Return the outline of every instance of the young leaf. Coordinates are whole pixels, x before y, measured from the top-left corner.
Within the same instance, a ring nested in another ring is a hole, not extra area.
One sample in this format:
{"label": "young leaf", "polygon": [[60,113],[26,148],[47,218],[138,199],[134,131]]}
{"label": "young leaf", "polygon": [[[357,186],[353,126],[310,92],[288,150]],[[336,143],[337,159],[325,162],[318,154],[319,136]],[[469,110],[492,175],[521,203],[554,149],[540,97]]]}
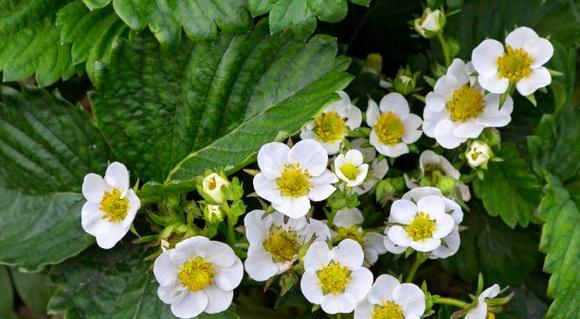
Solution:
{"label": "young leaf", "polygon": [[578,274],[580,267],[580,224],[579,194],[578,187],[574,188],[574,194],[565,189],[557,177],[547,173],[547,184],[544,197],[539,208],[539,218],[545,222],[542,231],[540,249],[547,254],[543,270],[552,274],[549,282],[548,293],[554,300],[548,311],[546,318],[575,318],[580,310],[580,300],[578,300],[578,288],[580,281]]}
{"label": "young leaf", "polygon": [[474,189],[477,196],[481,198],[488,213],[492,216],[501,216],[502,220],[508,225],[513,228],[518,224],[523,227],[527,226],[539,201],[540,190],[541,186],[538,179],[533,173],[529,165],[521,156],[515,144],[509,143],[504,143],[500,152],[496,155],[504,160],[501,162],[490,162],[484,176],[484,181],[477,179],[474,182]]}
{"label": "young leaf", "polygon": [[132,42],[122,41],[114,52],[110,63],[104,70],[96,93],[92,98],[98,125],[106,136],[117,158],[133,169],[141,179],[159,181],[188,180],[208,169],[236,170],[249,160],[263,144],[296,132],[328,103],[338,97],[334,92],[345,87],[351,79],[344,71],[349,61],[343,57],[336,57],[337,47],[335,39],[323,35],[315,36],[309,42],[296,41],[287,33],[269,36],[267,24],[260,23],[253,32],[234,36],[224,33],[214,42],[194,43],[183,40],[178,47],[161,46],[149,36],[135,37]]}
{"label": "young leaf", "polygon": [[15,264],[25,268],[37,269],[47,264],[57,263],[80,252],[92,243],[92,238],[82,230],[80,223],[80,212],[84,200],[80,192],[84,175],[91,171],[102,172],[107,162],[107,149],[98,132],[79,108],[74,107],[58,96],[52,96],[41,89],[25,88],[22,93],[7,87],[2,87],[2,101],[0,110],[0,263]]}

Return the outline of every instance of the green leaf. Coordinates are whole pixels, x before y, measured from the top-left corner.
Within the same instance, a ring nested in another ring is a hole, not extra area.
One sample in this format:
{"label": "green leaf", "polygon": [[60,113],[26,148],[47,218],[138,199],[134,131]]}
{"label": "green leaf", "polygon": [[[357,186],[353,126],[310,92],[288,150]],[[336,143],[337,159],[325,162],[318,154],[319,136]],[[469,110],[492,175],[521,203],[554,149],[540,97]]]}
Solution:
{"label": "green leaf", "polygon": [[553,115],[544,115],[540,122],[536,131],[536,135],[528,137],[528,147],[534,162],[534,167],[538,173],[546,169],[560,178],[565,183],[580,176],[580,148],[577,143],[580,143],[580,127],[578,124],[580,120],[580,109],[573,107],[568,107],[559,116]]}
{"label": "green leaf", "polygon": [[60,43],[58,30],[53,23],[54,15],[60,6],[70,0],[24,0],[20,1],[6,0],[0,0],[0,6],[2,10],[0,14],[0,59],[0,71],[3,71],[3,81],[10,81],[24,80],[36,73],[36,80],[39,86],[48,86],[61,78],[66,79],[74,74],[74,70],[71,60],[69,45]]}
{"label": "green leaf", "polygon": [[270,36],[266,24],[259,24],[255,31],[242,35],[223,34],[213,43],[192,43],[184,40],[178,47],[162,47],[148,36],[135,37],[132,42],[122,41],[114,52],[110,63],[104,70],[97,92],[92,98],[99,127],[107,138],[117,158],[133,169],[141,179],[158,181],[187,180],[202,173],[206,169],[224,169],[234,171],[251,160],[253,155],[263,144],[296,132],[328,103],[338,97],[334,92],[345,87],[351,79],[344,71],[348,64],[348,58],[336,57],[337,47],[335,39],[322,35],[315,36],[308,42],[296,41],[287,33]]}
{"label": "green leaf", "polygon": [[60,41],[63,43],[70,43],[72,47],[72,62],[74,65],[85,64],[87,73],[92,80],[96,81],[95,72],[99,64],[108,62],[114,42],[120,37],[126,36],[128,32],[128,27],[120,20],[111,7],[89,11],[86,6],[79,2],[72,2],[58,11],[56,19],[56,24],[60,29]]}
{"label": "green leaf", "polygon": [[[53,268],[50,275],[59,288],[49,302],[49,314],[64,314],[66,319],[86,318],[97,319],[124,319],[128,318],[139,319],[167,319],[174,318],[168,306],[162,303],[157,296],[157,284],[150,269],[151,262],[142,261],[143,255],[143,247],[123,245],[109,251],[93,248],[88,250],[77,257]],[[200,315],[197,319],[234,319],[238,317],[233,306],[225,312],[214,315]]]}
{"label": "green leaf", "polygon": [[538,234],[530,229],[519,229],[515,230],[508,227],[499,219],[487,216],[483,210],[480,204],[470,203],[471,211],[465,213],[465,219],[462,225],[467,226],[466,230],[460,233],[461,245],[457,254],[443,262],[446,268],[455,270],[462,279],[473,283],[477,282],[478,274],[482,273],[486,282],[497,283],[503,286],[508,285],[518,285],[529,279],[529,274],[539,266],[541,259],[537,249],[539,238]]}
{"label": "green leaf", "polygon": [[521,319],[540,318],[544,318],[548,308],[546,304],[531,291],[523,286],[513,289],[514,296],[507,305],[507,309],[496,315],[496,318],[501,319]]}
{"label": "green leaf", "polygon": [[0,266],[0,292],[2,292],[0,295],[0,317],[7,319],[17,319],[16,315],[14,311],[15,304],[14,303],[14,293],[10,277],[10,272],[8,268],[4,266]]}
{"label": "green leaf", "polygon": [[45,274],[39,273],[24,273],[16,271],[12,271],[12,276],[16,290],[18,294],[26,306],[32,309],[38,313],[45,314],[47,309],[48,300],[53,292],[54,288],[50,283],[48,278]]}
{"label": "green leaf", "polygon": [[580,223],[580,203],[576,201],[580,192],[578,187],[574,188],[575,196],[563,187],[558,178],[548,173],[546,177],[548,183],[545,189],[545,195],[540,205],[538,213],[539,218],[545,222],[542,231],[540,250],[547,254],[544,265],[544,270],[552,274],[549,282],[548,293],[554,300],[548,311],[546,318],[575,318],[580,312],[579,290],[580,282],[578,275],[578,269],[580,269]]}
{"label": "green leaf", "polygon": [[562,73],[562,75],[552,77],[552,81],[550,88],[554,96],[555,112],[556,114],[560,114],[565,108],[571,104],[574,94],[576,78],[576,61],[577,55],[575,47],[568,48],[557,42],[552,42],[554,46],[554,55],[547,65],[549,69]]}
{"label": "green leaf", "polygon": [[540,199],[540,192],[541,186],[538,179],[533,173],[528,163],[522,157],[515,144],[509,143],[503,143],[502,148],[496,155],[504,160],[501,162],[489,162],[488,168],[485,172],[483,181],[476,179],[474,183],[475,194],[481,198],[488,213],[492,216],[501,216],[502,220],[513,229],[517,224],[526,228]]}
{"label": "green leaf", "polygon": [[24,268],[37,269],[47,264],[57,263],[80,252],[92,243],[91,237],[84,233],[80,225],[80,212],[84,200],[80,190],[84,175],[91,171],[102,172],[107,162],[107,149],[98,132],[79,108],[75,108],[58,96],[52,96],[41,89],[25,88],[22,93],[10,88],[2,87],[2,103],[0,103],[0,262],[19,265]]}

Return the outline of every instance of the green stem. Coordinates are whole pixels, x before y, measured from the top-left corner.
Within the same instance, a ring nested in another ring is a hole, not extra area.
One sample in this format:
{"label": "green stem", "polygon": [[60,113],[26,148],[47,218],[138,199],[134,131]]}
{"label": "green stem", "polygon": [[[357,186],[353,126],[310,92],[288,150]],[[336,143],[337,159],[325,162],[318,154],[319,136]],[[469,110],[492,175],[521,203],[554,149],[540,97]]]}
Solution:
{"label": "green stem", "polygon": [[445,39],[443,35],[443,32],[440,32],[437,36],[438,39],[440,44],[441,45],[446,67],[450,65],[451,63],[451,56],[450,58],[449,48]]}
{"label": "green stem", "polygon": [[233,248],[236,242],[235,233],[235,226],[237,222],[237,217],[232,215],[231,209],[226,201],[223,205],[224,210],[226,211],[227,223],[227,228],[226,239],[228,244]]}
{"label": "green stem", "polygon": [[443,304],[452,305],[460,308],[465,309],[471,305],[467,303],[462,301],[450,298],[442,298],[440,297],[432,300],[436,304]]}
{"label": "green stem", "polygon": [[414,263],[405,281],[405,282],[410,283],[412,282],[418,269],[422,263],[424,263],[428,257],[428,255],[426,254],[417,252],[417,255]]}

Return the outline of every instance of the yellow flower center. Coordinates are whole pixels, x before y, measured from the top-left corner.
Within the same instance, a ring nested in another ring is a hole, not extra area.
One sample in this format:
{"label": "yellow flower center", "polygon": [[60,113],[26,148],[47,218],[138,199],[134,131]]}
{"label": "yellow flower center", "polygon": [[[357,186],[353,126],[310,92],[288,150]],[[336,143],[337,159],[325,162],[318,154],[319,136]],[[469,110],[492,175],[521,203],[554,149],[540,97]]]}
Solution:
{"label": "yellow flower center", "polygon": [[217,186],[217,182],[215,177],[216,176],[212,177],[208,180],[208,189],[210,190],[214,190]]}
{"label": "yellow flower center", "polygon": [[338,228],[336,231],[336,241],[341,241],[345,239],[351,239],[357,242],[362,246],[364,246],[365,242],[364,237],[364,231],[360,230],[358,226],[351,226],[353,227],[345,228]]}
{"label": "yellow flower center", "polygon": [[343,118],[341,118],[336,112],[332,111],[330,112],[323,113],[317,117],[314,121],[314,131],[318,139],[323,142],[332,142],[337,141],[343,139],[346,133],[346,124]]}
{"label": "yellow flower center", "polygon": [[389,112],[387,113],[382,113],[376,123],[374,127],[376,133],[380,141],[384,144],[394,144],[399,143],[401,139],[405,132],[405,128],[403,123],[399,117],[393,112]]}
{"label": "yellow flower center", "polygon": [[129,202],[127,197],[121,198],[121,193],[118,189],[114,189],[110,192],[105,192],[100,205],[100,210],[104,212],[102,219],[106,219],[110,222],[120,222],[125,219],[127,215]]}
{"label": "yellow flower center", "polygon": [[181,282],[183,286],[194,292],[202,290],[206,288],[211,284],[216,273],[212,265],[203,258],[201,257],[195,257],[195,258],[188,260],[183,266],[179,272],[177,277]]}
{"label": "yellow flower center", "polygon": [[528,77],[531,72],[531,65],[534,60],[527,52],[520,48],[514,50],[511,46],[507,45],[505,53],[497,59],[496,63],[498,67],[499,71],[499,76],[502,78],[506,78],[512,82],[516,82],[523,78]]}
{"label": "yellow flower center", "polygon": [[360,173],[360,169],[358,167],[351,163],[345,163],[340,169],[340,170],[345,177],[350,180],[355,180],[359,173]]}
{"label": "yellow flower center", "polygon": [[263,244],[264,248],[272,257],[275,262],[291,262],[298,253],[299,248],[298,237],[296,232],[291,230],[285,230],[280,227],[274,226],[270,229],[269,237],[265,240]]}
{"label": "yellow flower center", "polygon": [[332,261],[329,264],[317,272],[317,275],[322,289],[324,294],[331,294],[343,293],[347,284],[351,281],[352,278],[350,270],[345,266],[343,266],[339,263]]}
{"label": "yellow flower center", "polygon": [[404,319],[404,313],[401,307],[397,304],[390,300],[385,302],[381,305],[375,305],[373,311],[371,315],[371,319]]}
{"label": "yellow flower center", "polygon": [[410,225],[406,226],[405,228],[410,237],[417,241],[429,238],[431,238],[433,233],[435,229],[435,221],[430,219],[428,215],[423,212],[419,212],[419,213],[413,220]]}
{"label": "yellow flower center", "polygon": [[290,197],[297,198],[308,194],[309,191],[312,186],[310,182],[310,175],[304,170],[300,166],[300,164],[286,164],[284,170],[281,175],[276,179],[276,183],[282,195]]}
{"label": "yellow flower center", "polygon": [[464,122],[475,118],[480,115],[484,108],[484,95],[477,89],[466,85],[456,90],[449,101],[447,102],[446,107],[450,114],[451,120],[458,122]]}

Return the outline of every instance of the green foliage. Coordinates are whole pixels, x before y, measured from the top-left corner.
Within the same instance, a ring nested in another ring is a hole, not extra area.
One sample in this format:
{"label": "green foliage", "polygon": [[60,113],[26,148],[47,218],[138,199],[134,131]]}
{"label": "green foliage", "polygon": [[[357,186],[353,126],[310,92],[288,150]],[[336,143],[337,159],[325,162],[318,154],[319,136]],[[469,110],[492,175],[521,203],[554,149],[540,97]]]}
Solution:
{"label": "green foliage", "polygon": [[[580,311],[579,289],[580,281],[578,277],[578,270],[580,266],[580,230],[578,226],[580,222],[580,213],[578,197],[564,188],[558,178],[548,173],[546,177],[548,183],[545,190],[545,195],[539,207],[539,217],[544,223],[540,245],[540,249],[547,254],[544,266],[544,270],[551,273],[548,289],[548,295],[555,299],[548,311],[546,318],[574,318]],[[576,195],[580,192],[577,187],[573,191]]]}
{"label": "green foliage", "polygon": [[7,87],[2,87],[2,103],[0,109],[0,201],[4,203],[0,207],[0,262],[18,265],[27,268],[36,269],[46,264],[57,263],[80,252],[93,242],[90,238],[80,227],[80,210],[84,200],[79,190],[85,174],[92,171],[101,171],[107,161],[106,148],[99,134],[81,110],[75,108],[57,95],[52,96],[40,89],[25,88],[22,93]]}
{"label": "green foliage", "polygon": [[462,225],[469,227],[461,233],[461,245],[457,254],[443,262],[446,267],[454,270],[465,280],[473,283],[477,282],[478,274],[482,273],[487,283],[498,283],[503,286],[508,285],[518,285],[523,283],[529,278],[529,274],[538,266],[541,260],[537,248],[539,237],[535,232],[529,229],[510,229],[500,219],[487,216],[481,207],[471,203],[472,211],[466,213],[465,220]]}
{"label": "green foliage", "polygon": [[0,291],[2,292],[0,295],[0,317],[7,319],[15,319],[17,318],[14,312],[14,293],[10,277],[10,272],[8,268],[4,266],[0,266]]}
{"label": "green foliage", "polygon": [[50,283],[48,277],[42,273],[24,273],[16,271],[11,272],[15,288],[19,296],[28,307],[40,314],[45,314],[47,310],[47,306],[49,299],[53,292],[53,287]]}
{"label": "green foliage", "polygon": [[481,198],[488,213],[492,216],[501,216],[502,220],[508,225],[513,228],[518,224],[526,228],[539,201],[539,198],[541,186],[539,180],[534,174],[530,166],[522,157],[516,146],[511,143],[503,143],[501,151],[495,154],[504,161],[500,162],[490,162],[484,176],[484,180],[474,180],[474,187],[476,195]]}
{"label": "green foliage", "polygon": [[59,41],[59,33],[54,23],[54,16],[59,7],[70,0],[23,0],[19,1],[7,0],[0,0],[0,6],[2,10],[0,14],[0,59],[0,71],[3,71],[3,81],[10,81],[22,80],[36,73],[36,80],[39,86],[48,86],[60,78],[67,79],[75,73],[71,63],[70,46]]}
{"label": "green foliage", "polygon": [[335,40],[327,36],[316,36],[306,43],[294,40],[289,34],[268,35],[267,24],[261,24],[251,33],[235,36],[224,34],[212,43],[200,43],[182,42],[178,47],[161,47],[150,37],[144,36],[120,43],[98,83],[98,91],[92,98],[99,127],[111,145],[116,158],[128,165],[137,175],[146,180],[188,180],[208,169],[233,171],[249,161],[252,155],[266,142],[295,133],[326,104],[338,97],[332,92],[344,88],[351,78],[344,71],[349,61],[343,57],[336,58],[337,49]]}

